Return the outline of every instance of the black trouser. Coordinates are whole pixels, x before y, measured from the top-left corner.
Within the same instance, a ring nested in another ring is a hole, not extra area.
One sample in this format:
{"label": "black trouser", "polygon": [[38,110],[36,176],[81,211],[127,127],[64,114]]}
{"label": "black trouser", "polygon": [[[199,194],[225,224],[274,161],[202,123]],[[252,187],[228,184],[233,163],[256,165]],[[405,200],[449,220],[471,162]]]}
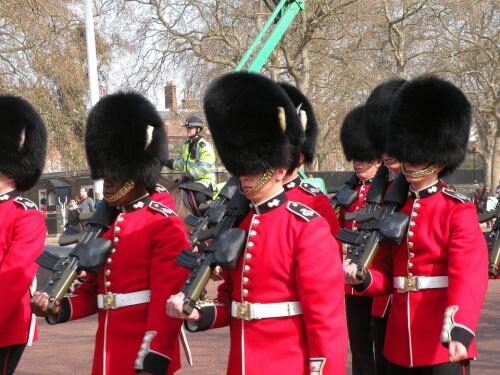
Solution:
{"label": "black trouser", "polygon": [[470,375],[470,360],[460,362],[456,363],[446,363],[430,366],[422,366],[410,368],[402,367],[388,362],[389,371],[388,374],[391,375]]}
{"label": "black trouser", "polygon": [[352,360],[352,375],[375,375],[375,369],[372,332],[371,325],[372,317],[371,313],[372,297],[346,295],[346,306],[348,329]]}
{"label": "black trouser", "polygon": [[376,375],[388,375],[388,362],[383,354],[386,330],[388,317],[388,310],[383,318],[372,316],[373,331],[374,347],[375,363]]}
{"label": "black trouser", "polygon": [[15,345],[4,347],[0,347],[0,375],[12,375],[16,368],[22,355],[26,345],[22,344],[23,345]]}

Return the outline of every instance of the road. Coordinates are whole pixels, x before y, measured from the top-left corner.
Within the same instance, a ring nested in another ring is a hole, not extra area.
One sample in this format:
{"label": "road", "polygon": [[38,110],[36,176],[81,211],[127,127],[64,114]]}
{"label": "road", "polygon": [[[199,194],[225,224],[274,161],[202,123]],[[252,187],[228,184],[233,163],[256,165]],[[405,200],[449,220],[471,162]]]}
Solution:
{"label": "road", "polygon": [[[83,375],[90,374],[93,350],[93,340],[96,328],[96,317],[91,317],[84,319],[56,326],[47,326],[43,320],[40,321],[39,340],[33,347],[27,348],[15,375]],[[486,301],[483,310],[479,328],[477,334],[479,357],[472,365],[472,373],[482,375],[497,375],[500,369],[500,280],[490,282]],[[228,351],[228,328],[223,328],[195,334],[188,334],[194,358],[194,367],[190,368],[184,363],[183,369],[177,374],[185,375],[204,374],[219,375],[225,374],[226,359]],[[214,294],[214,284],[209,289],[210,294]],[[350,373],[350,364],[348,360],[347,367]]]}

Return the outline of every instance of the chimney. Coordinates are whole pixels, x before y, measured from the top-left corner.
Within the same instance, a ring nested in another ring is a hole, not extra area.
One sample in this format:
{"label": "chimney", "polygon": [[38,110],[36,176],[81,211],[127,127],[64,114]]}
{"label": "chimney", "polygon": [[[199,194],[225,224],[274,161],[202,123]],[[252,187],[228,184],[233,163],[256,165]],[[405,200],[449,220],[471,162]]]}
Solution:
{"label": "chimney", "polygon": [[165,108],[173,112],[177,112],[176,90],[176,88],[175,84],[171,81],[167,81],[167,83],[164,90],[165,96]]}

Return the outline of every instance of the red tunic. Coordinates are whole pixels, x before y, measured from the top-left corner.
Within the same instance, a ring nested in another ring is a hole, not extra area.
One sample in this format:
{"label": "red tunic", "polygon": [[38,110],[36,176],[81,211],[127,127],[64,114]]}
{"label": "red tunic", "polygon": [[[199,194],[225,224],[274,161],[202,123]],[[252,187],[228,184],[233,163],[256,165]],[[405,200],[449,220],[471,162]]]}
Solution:
{"label": "red tunic", "polygon": [[[97,275],[87,280],[75,292],[75,296],[69,298],[71,310],[70,320],[75,320],[98,312],[98,327],[96,338],[92,374],[122,375],[127,374],[135,374],[134,365],[146,332],[153,332],[154,336],[148,348],[154,359],[160,361],[166,357],[171,361],[167,373],[171,374],[180,367],[179,345],[178,336],[182,321],[166,316],[165,303],[169,296],[178,292],[189,275],[189,271],[177,265],[175,258],[181,251],[189,246],[183,223],[172,210],[156,202],[146,202],[147,207],[120,213],[112,227],[102,236],[114,241],[114,248],[105,265],[99,271]],[[108,293],[130,293],[145,290],[151,290],[151,302],[107,310],[97,308],[97,295]],[[146,363],[147,357],[144,363],[144,371],[157,372]]]}
{"label": "red tunic", "polygon": [[31,321],[35,322],[30,306],[31,294],[30,287],[35,277],[38,267],[34,260],[43,252],[46,230],[43,216],[37,209],[35,204],[26,198],[20,198],[15,190],[5,194],[0,194],[0,285],[2,292],[2,306],[0,310],[0,347],[28,343]]}
{"label": "red tunic", "polygon": [[[478,223],[478,219],[474,205],[459,195],[445,189],[438,183],[419,193],[419,198],[411,196],[400,211],[411,216],[411,220],[407,235],[400,246],[384,246],[372,266],[365,293],[374,295],[392,292],[392,304],[387,327],[384,354],[389,361],[404,367],[425,366],[448,362],[448,349],[440,343],[440,335],[450,333],[453,340],[462,341],[468,348],[468,357],[473,358],[477,355],[473,336],[476,329],[487,286],[487,255],[485,241]],[[393,276],[448,276],[448,287],[401,292],[393,288]],[[445,311],[450,313],[454,320],[443,324]],[[361,290],[363,286],[356,288]]]}
{"label": "red tunic", "polygon": [[[283,192],[256,206],[247,215],[239,227],[249,232],[245,249],[234,270],[229,270],[224,283],[219,286],[218,304],[202,308],[202,321],[199,326],[200,330],[209,327],[215,328],[230,324],[231,340],[227,373],[233,375],[317,374],[332,375],[345,374],[347,347],[347,332],[343,291],[343,278],[339,258],[330,254],[338,252],[336,241],[332,237],[326,220],[302,204],[288,201]],[[271,303],[299,301],[302,309],[302,315],[258,319],[249,321],[230,317],[231,301],[267,304]]]}
{"label": "red tunic", "polygon": [[[284,187],[287,197],[290,201],[299,202],[311,208],[324,218],[325,218],[330,226],[330,231],[333,237],[339,232],[340,228],[339,221],[332,206],[328,197],[317,188],[310,184],[302,182],[299,176],[298,176],[292,180],[287,182]],[[342,243],[338,240],[339,252],[342,258]]]}

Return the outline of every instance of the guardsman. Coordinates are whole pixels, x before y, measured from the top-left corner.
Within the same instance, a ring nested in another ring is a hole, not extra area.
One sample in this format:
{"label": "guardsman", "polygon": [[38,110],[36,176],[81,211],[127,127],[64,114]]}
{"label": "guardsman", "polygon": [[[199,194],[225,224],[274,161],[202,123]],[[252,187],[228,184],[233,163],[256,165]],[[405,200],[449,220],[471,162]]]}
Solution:
{"label": "guardsman", "polygon": [[[364,120],[366,131],[372,146],[376,151],[377,155],[381,155],[382,162],[389,170],[393,178],[399,175],[401,169],[399,161],[395,158],[387,153],[387,148],[388,128],[390,111],[394,97],[398,89],[405,83],[405,79],[393,79],[382,83],[375,87],[365,103],[364,110]],[[375,373],[378,375],[384,375],[388,374],[388,365],[386,360],[383,355],[383,348],[385,337],[385,333],[390,306],[391,294],[384,296],[378,296],[373,298],[373,302],[371,310],[372,318],[374,347],[375,363]],[[387,183],[392,184],[392,180]]]}
{"label": "guardsman", "polygon": [[198,204],[211,200],[216,188],[215,163],[215,153],[211,144],[205,139],[200,134],[204,127],[202,119],[196,116],[189,116],[183,125],[186,129],[188,140],[182,145],[181,155],[181,159],[167,159],[166,166],[171,169],[182,172],[181,182],[185,183],[185,187],[193,190]]}
{"label": "guardsman", "polygon": [[29,306],[31,295],[36,287],[34,280],[38,267],[34,260],[43,252],[46,230],[44,218],[33,202],[20,196],[21,192],[28,190],[36,184],[44,167],[47,141],[46,128],[40,116],[28,102],[20,97],[0,95],[0,271],[0,287],[2,291],[2,307],[0,311],[0,374],[13,374],[26,345],[30,345],[34,338],[36,319],[32,314]]}
{"label": "guardsman", "polygon": [[[179,291],[190,272],[176,264],[175,257],[189,246],[183,223],[170,208],[151,200],[148,191],[152,191],[158,181],[162,164],[161,157],[167,146],[166,134],[163,122],[151,103],[142,96],[134,93],[117,93],[103,98],[94,106],[89,115],[85,138],[87,158],[93,179],[104,179],[104,199],[120,211],[115,221],[103,237],[112,241],[114,245],[105,263],[95,276],[90,275],[75,292],[73,296],[63,299],[57,315],[48,315],[49,323],[60,323],[98,313],[98,321],[92,374],[117,375],[140,373],[145,374],[172,374],[180,367],[179,340],[181,325],[178,320],[165,316],[165,300],[173,293]],[[39,293],[33,299],[32,306],[39,315],[47,315],[47,296]]]}
{"label": "guardsman", "polygon": [[[341,227],[349,229],[357,229],[359,225],[355,220],[345,220],[345,213],[354,213],[366,206],[366,197],[380,164],[379,156],[369,140],[364,123],[364,106],[358,106],[349,112],[344,119],[340,133],[341,141],[346,159],[353,162],[354,171],[358,179],[358,184],[355,189],[358,193],[357,197],[349,207],[341,209],[339,219]],[[349,333],[349,340],[352,358],[352,369],[353,375],[369,375],[375,373],[373,345],[373,337],[371,327],[371,315],[372,297],[356,295],[351,286],[346,284],[346,308]]]}
{"label": "guardsman", "polygon": [[298,149],[292,146],[300,135],[299,119],[294,106],[283,89],[266,77],[250,73],[229,73],[212,83],[206,93],[204,103],[205,114],[219,154],[226,168],[234,175],[239,176],[242,192],[252,201],[251,210],[239,227],[248,231],[246,245],[234,269],[225,271],[225,281],[220,285],[216,304],[201,304],[189,317],[182,313],[183,294],[173,295],[166,305],[169,315],[188,320],[190,330],[201,330],[229,325],[231,334],[228,374],[264,375],[281,373],[294,374],[345,374],[347,339],[343,293],[343,281],[339,276],[339,258],[331,255],[339,250],[325,219],[304,204],[289,201],[283,189],[282,182],[293,160],[298,157]]}
{"label": "guardsman", "polygon": [[[403,173],[410,184],[410,196],[400,212],[408,214],[411,220],[405,237],[400,245],[385,245],[362,284],[354,278],[354,267],[346,260],[344,267],[346,281],[355,285],[358,291],[374,295],[392,292],[392,303],[387,327],[384,354],[389,362],[389,374],[470,374],[469,361],[477,356],[474,337],[487,286],[487,259],[486,244],[479,225],[474,205],[466,197],[444,188],[439,178],[454,170],[464,159],[471,126],[471,106],[462,91],[449,82],[433,76],[424,76],[405,83],[396,95],[390,115],[388,153],[401,161]],[[386,260],[378,261],[383,254],[388,255]]]}
{"label": "guardsman", "polygon": [[[304,137],[302,142],[298,145],[300,148],[299,159],[295,162],[293,167],[285,177],[284,188],[289,200],[302,203],[311,208],[327,220],[330,226],[331,234],[334,236],[339,232],[340,228],[339,222],[334,210],[327,196],[320,191],[317,187],[306,182],[302,182],[297,170],[303,163],[310,164],[314,161],[316,143],[319,132],[319,126],[312,105],[302,92],[298,88],[286,83],[280,83],[280,85],[286,92],[297,109],[304,131]],[[339,242],[339,248],[342,243]]]}

